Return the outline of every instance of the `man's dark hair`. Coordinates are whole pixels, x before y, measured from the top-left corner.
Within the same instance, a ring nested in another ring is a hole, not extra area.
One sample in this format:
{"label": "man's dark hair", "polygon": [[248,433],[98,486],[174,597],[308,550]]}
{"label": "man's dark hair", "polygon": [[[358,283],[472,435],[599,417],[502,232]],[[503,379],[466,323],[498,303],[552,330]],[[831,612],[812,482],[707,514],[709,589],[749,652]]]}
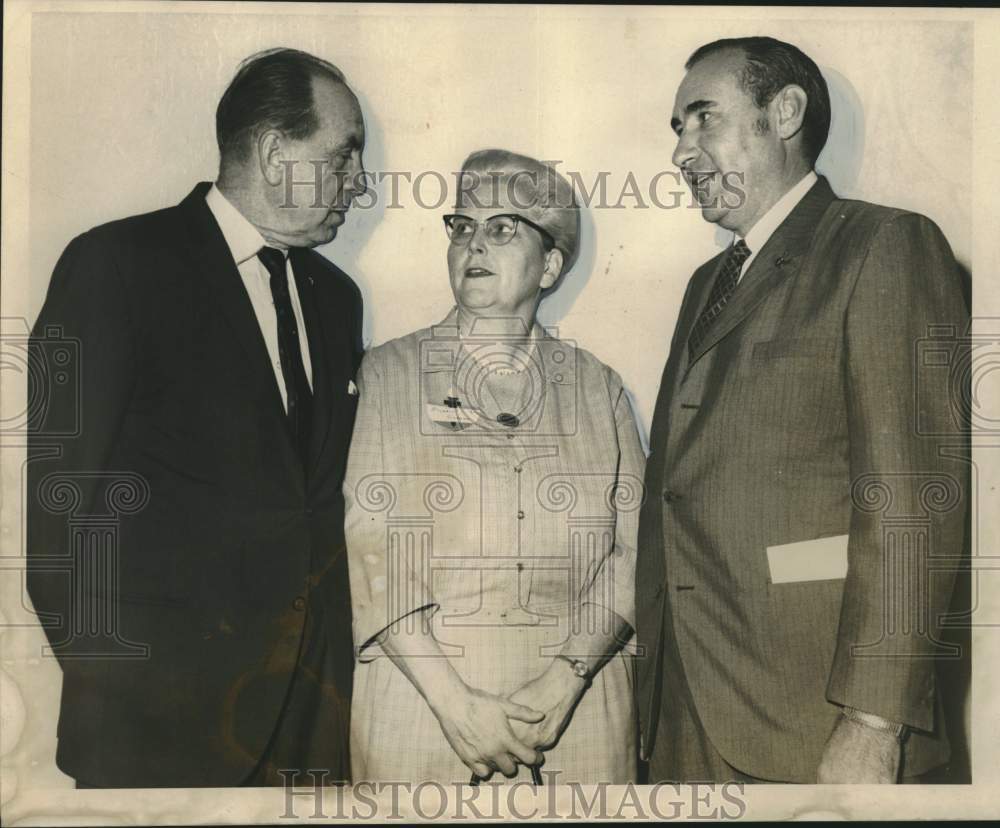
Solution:
{"label": "man's dark hair", "polygon": [[346,85],[343,73],[331,63],[304,52],[288,48],[276,48],[254,54],[243,61],[219,102],[216,113],[216,135],[222,161],[233,159],[245,160],[257,135],[265,129],[278,129],[293,139],[303,139],[313,134],[320,124],[314,109],[312,82],[315,77],[327,77]]}
{"label": "man's dark hair", "polygon": [[761,109],[767,106],[779,91],[789,84],[799,85],[805,92],[808,100],[802,128],[803,149],[810,164],[814,164],[827,140],[831,118],[831,107],[827,84],[814,61],[793,45],[768,37],[745,37],[718,40],[700,47],[688,59],[684,69],[691,69],[695,64],[712,55],[727,50],[741,50],[746,58],[746,64],[740,74],[741,87],[752,97],[756,106]]}

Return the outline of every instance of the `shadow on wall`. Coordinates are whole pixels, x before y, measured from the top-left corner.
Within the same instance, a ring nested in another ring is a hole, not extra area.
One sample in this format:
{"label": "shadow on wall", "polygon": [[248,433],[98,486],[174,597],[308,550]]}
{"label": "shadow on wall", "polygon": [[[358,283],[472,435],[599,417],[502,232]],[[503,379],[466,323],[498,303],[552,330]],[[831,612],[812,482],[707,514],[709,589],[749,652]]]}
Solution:
{"label": "shadow on wall", "polygon": [[857,187],[865,146],[865,123],[863,107],[854,87],[848,79],[833,69],[823,67],[822,71],[829,90],[831,102],[831,124],[828,140],[816,163],[816,171],[828,179],[834,191],[843,198],[859,198],[863,195]]}
{"label": "shadow on wall", "polygon": [[590,208],[582,205],[579,210],[580,216],[579,249],[577,259],[571,270],[563,275],[553,287],[543,292],[543,296],[538,311],[538,320],[544,326],[557,326],[570,310],[592,277],[596,254],[596,228]]}
{"label": "shadow on wall", "polygon": [[[834,191],[840,196],[846,198],[863,198],[864,194],[857,186],[865,147],[865,123],[863,107],[854,87],[847,78],[835,70],[823,67],[822,71],[830,93],[832,114],[829,138],[816,164],[817,173],[827,177]],[[971,274],[968,262],[958,261],[959,271],[966,305],[971,311]]]}

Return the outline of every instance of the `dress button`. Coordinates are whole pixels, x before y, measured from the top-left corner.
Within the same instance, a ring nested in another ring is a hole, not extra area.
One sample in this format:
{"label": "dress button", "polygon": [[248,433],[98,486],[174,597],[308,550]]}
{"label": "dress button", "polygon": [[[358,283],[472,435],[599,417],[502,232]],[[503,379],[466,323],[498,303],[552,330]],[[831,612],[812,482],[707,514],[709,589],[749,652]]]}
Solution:
{"label": "dress button", "polygon": [[516,513],[519,520],[524,519],[525,515],[524,511],[520,510]]}
{"label": "dress button", "polygon": [[519,572],[523,571],[525,565],[521,562],[517,562],[516,567],[517,571]]}
{"label": "dress button", "polygon": [[301,596],[297,596],[292,603],[293,608],[297,611],[303,611],[306,606],[306,602],[305,598]]}
{"label": "dress button", "polygon": [[519,465],[514,467],[514,469],[515,473],[520,474],[522,471],[522,466]]}
{"label": "dress button", "polygon": [[679,494],[670,490],[665,490],[662,495],[664,502],[668,503],[672,503],[681,500],[683,496]]}

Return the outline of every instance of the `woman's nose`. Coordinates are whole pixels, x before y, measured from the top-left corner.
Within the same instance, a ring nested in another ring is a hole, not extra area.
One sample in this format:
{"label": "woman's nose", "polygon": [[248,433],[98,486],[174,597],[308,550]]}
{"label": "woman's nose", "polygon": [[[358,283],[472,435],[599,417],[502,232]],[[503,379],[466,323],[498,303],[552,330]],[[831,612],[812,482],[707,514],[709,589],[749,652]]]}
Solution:
{"label": "woman's nose", "polygon": [[470,251],[480,253],[485,252],[486,246],[486,232],[484,226],[477,223],[473,228],[473,232],[468,245]]}

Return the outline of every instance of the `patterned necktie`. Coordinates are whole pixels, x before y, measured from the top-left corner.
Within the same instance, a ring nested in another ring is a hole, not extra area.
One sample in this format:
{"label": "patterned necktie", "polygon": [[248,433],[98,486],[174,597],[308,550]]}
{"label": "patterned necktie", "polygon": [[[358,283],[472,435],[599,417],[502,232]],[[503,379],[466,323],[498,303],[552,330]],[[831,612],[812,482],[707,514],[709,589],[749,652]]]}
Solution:
{"label": "patterned necktie", "polygon": [[719,316],[737,287],[742,266],[751,253],[744,240],[740,239],[728,250],[706,304],[694,326],[689,338],[689,361],[693,358],[718,316]]}
{"label": "patterned necktie", "polygon": [[279,358],[285,386],[287,405],[287,417],[294,441],[304,462],[307,456],[312,416],[312,394],[305,371],[299,340],[299,334],[290,296],[285,255],[281,250],[265,246],[257,253],[258,257],[270,274],[270,286],[276,314],[278,334]]}

